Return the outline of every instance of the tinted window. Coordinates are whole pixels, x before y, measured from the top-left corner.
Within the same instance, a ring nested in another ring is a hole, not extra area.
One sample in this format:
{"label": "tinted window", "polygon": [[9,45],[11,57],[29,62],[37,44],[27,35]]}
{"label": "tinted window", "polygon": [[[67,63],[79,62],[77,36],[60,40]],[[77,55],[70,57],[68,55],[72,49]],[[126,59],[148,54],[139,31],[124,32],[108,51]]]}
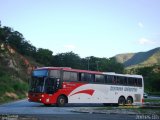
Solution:
{"label": "tinted window", "polygon": [[92,82],[95,80],[95,75],[94,74],[82,73],[81,74],[81,81]]}
{"label": "tinted window", "polygon": [[77,73],[75,72],[70,72],[70,80],[73,81],[78,81]]}
{"label": "tinted window", "polygon": [[56,78],[60,78],[60,71],[58,70],[51,70],[50,73],[50,77]]}
{"label": "tinted window", "polygon": [[113,84],[117,84],[117,76],[113,76],[112,83]]}
{"label": "tinted window", "polygon": [[116,84],[119,84],[117,85],[122,84],[120,82],[120,78],[121,77],[117,76]]}
{"label": "tinted window", "polygon": [[113,84],[112,83],[113,76],[109,75],[106,75],[105,78],[105,83],[109,84]]}
{"label": "tinted window", "polygon": [[104,83],[104,76],[102,75],[95,75],[95,82],[98,83]]}
{"label": "tinted window", "polygon": [[119,79],[119,83],[120,85],[124,85],[124,83],[125,77],[120,76]]}
{"label": "tinted window", "polygon": [[78,81],[77,73],[75,72],[64,72],[63,75],[63,80],[66,81]]}
{"label": "tinted window", "polygon": [[133,86],[134,86],[134,78],[128,77],[128,85]]}
{"label": "tinted window", "polygon": [[142,79],[140,78],[136,79],[138,80],[137,85],[137,86],[142,87]]}
{"label": "tinted window", "polygon": [[70,79],[70,72],[64,72],[63,75],[63,80],[65,81],[69,81]]}
{"label": "tinted window", "polygon": [[124,76],[123,85],[127,85],[128,81],[128,79],[129,78],[125,77]]}

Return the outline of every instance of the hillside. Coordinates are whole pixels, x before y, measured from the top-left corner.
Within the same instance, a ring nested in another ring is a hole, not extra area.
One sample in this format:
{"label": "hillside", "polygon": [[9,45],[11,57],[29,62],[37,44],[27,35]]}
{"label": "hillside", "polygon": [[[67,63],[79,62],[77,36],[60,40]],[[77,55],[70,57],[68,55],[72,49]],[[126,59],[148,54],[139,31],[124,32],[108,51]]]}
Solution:
{"label": "hillside", "polygon": [[11,100],[15,100],[23,98],[27,96],[28,84],[28,80],[30,76],[32,69],[34,69],[34,64],[36,63],[31,62],[23,56],[15,51],[15,50],[8,45],[6,45],[0,42],[0,103],[6,102]]}
{"label": "hillside", "polygon": [[116,60],[121,63],[124,64],[125,67],[135,67],[139,66],[137,67],[151,66],[156,64],[160,64],[160,47],[144,52],[133,53],[121,54],[115,56]]}

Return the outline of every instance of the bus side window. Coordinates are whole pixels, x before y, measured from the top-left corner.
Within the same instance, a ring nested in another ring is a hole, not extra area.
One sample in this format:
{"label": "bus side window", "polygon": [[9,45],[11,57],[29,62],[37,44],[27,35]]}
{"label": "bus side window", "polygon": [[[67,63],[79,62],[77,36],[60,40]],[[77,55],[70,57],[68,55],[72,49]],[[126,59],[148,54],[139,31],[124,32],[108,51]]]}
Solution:
{"label": "bus side window", "polygon": [[78,81],[78,74],[75,72],[70,72],[70,81]]}
{"label": "bus side window", "polygon": [[91,83],[95,82],[95,75],[94,74],[82,73],[84,74],[80,77],[82,77],[82,81],[87,81],[85,82]]}
{"label": "bus side window", "polygon": [[91,74],[91,79],[90,80],[91,82],[95,82],[95,74]]}
{"label": "bus side window", "polygon": [[81,73],[78,73],[78,81],[82,81],[81,77]]}
{"label": "bus side window", "polygon": [[140,78],[138,78],[138,86],[141,87],[142,87],[142,79]]}
{"label": "bus side window", "polygon": [[91,75],[86,73],[81,73],[81,81],[89,82],[91,78]]}
{"label": "bus side window", "polygon": [[109,84],[113,84],[112,83],[113,76],[109,75],[106,75],[105,78],[105,83]]}
{"label": "bus side window", "polygon": [[117,77],[115,75],[112,80],[112,84],[115,84],[113,85],[117,84]]}
{"label": "bus side window", "polygon": [[117,76],[116,84],[118,84],[119,86],[120,82],[120,78],[121,77]]}
{"label": "bus side window", "polygon": [[63,80],[65,81],[69,81],[70,79],[70,72],[68,72],[64,71],[63,76]]}
{"label": "bus side window", "polygon": [[124,80],[125,78],[121,76],[119,78],[119,83],[120,85],[124,85]]}
{"label": "bus side window", "polygon": [[124,77],[123,81],[123,85],[127,85],[127,81],[129,81],[127,79],[129,78],[125,77]]}
{"label": "bus side window", "polygon": [[104,84],[104,76],[102,75],[95,75],[95,79],[96,77],[95,81],[96,83],[100,83]]}
{"label": "bus side window", "polygon": [[66,72],[66,70],[63,74],[63,80],[66,81],[78,81],[78,74],[75,72]]}
{"label": "bus side window", "polygon": [[60,78],[60,70],[51,70],[49,76],[52,77],[56,78]]}
{"label": "bus side window", "polygon": [[134,86],[134,78],[128,77],[128,85],[130,86]]}
{"label": "bus side window", "polygon": [[134,80],[134,86],[138,86],[138,79],[136,77]]}

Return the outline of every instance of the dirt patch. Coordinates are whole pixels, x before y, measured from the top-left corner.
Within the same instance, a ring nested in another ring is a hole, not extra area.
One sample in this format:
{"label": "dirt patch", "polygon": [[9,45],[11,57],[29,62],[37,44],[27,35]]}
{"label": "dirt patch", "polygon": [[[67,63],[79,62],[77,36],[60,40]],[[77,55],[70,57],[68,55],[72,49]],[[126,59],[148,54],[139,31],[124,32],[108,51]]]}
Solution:
{"label": "dirt patch", "polygon": [[6,91],[5,96],[7,96],[11,98],[18,99],[18,97],[15,93],[11,92],[7,92]]}

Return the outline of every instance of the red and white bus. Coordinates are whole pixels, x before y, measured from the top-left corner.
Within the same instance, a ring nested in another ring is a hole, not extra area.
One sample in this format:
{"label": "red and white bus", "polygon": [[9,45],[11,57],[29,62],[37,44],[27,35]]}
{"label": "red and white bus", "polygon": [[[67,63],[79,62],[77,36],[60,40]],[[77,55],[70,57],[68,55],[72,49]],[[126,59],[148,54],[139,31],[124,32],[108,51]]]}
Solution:
{"label": "red and white bus", "polygon": [[104,103],[104,105],[109,104],[107,103],[123,104],[121,105],[128,104],[132,104],[136,105],[138,104],[142,104],[143,100],[144,86],[143,81],[143,77],[140,75],[129,75],[112,73],[93,71],[85,70],[81,70],[64,67],[41,67],[43,68],[38,68],[33,71],[32,76],[32,77],[29,83],[28,100],[31,102],[38,102],[42,103],[46,105],[57,104],[57,106],[63,106],[67,103]]}

